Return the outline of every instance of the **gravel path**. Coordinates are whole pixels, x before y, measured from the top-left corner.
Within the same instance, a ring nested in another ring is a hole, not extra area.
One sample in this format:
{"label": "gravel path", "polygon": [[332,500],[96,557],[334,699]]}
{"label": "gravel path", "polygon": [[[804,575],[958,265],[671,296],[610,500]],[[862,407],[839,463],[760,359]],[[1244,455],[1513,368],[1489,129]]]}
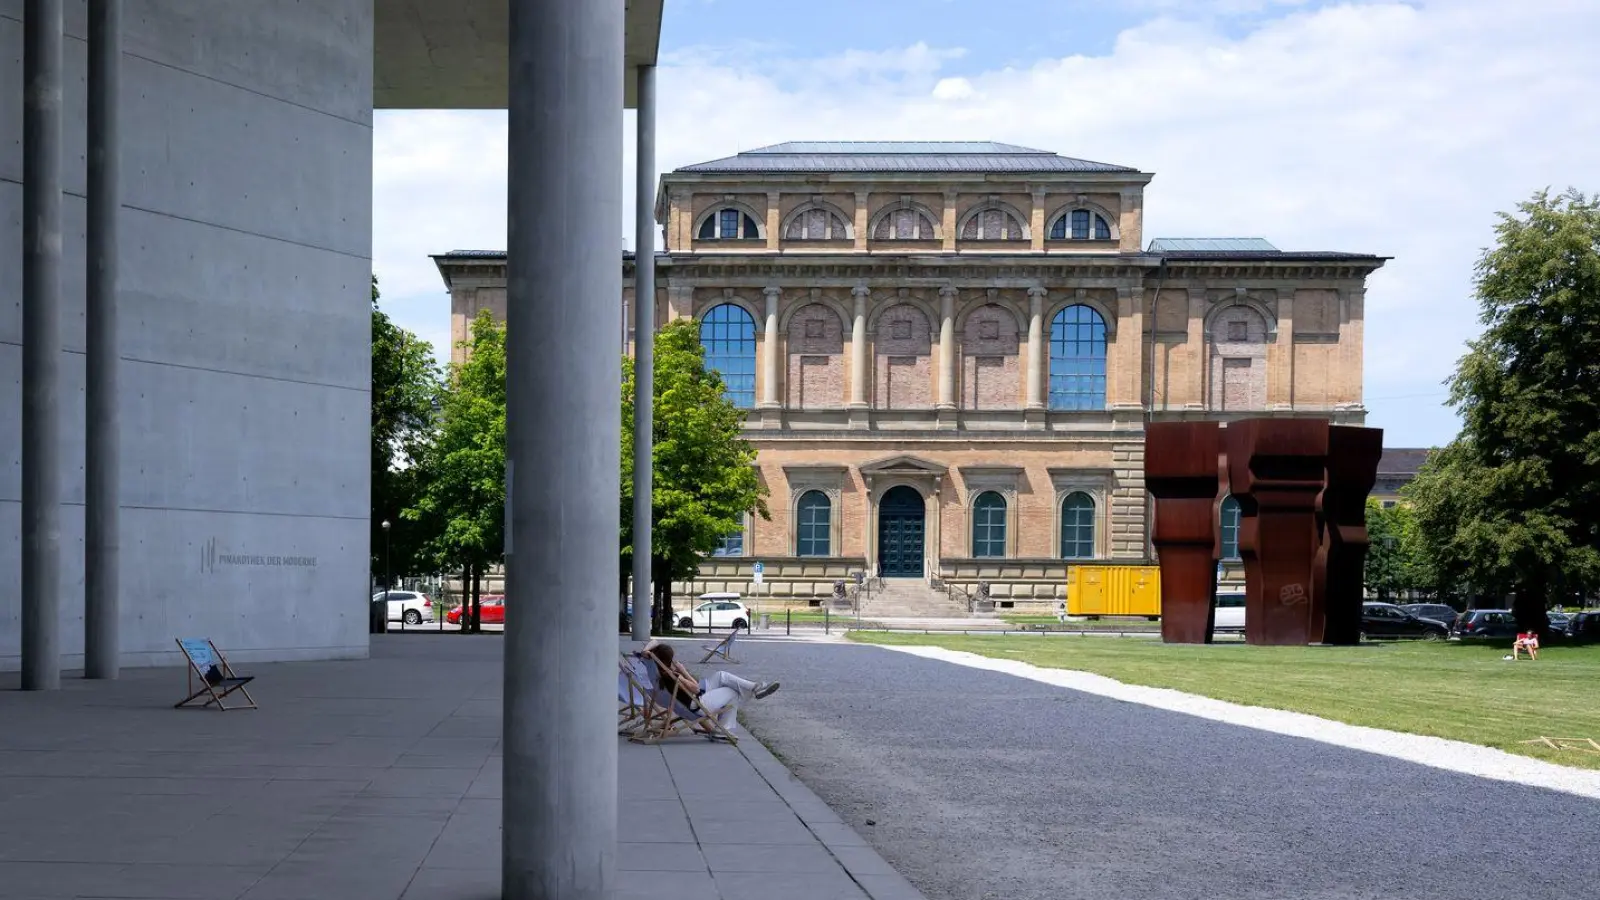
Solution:
{"label": "gravel path", "polygon": [[784,682],[779,694],[744,711],[746,724],[931,900],[1062,900],[1066,898],[1340,898],[1585,898],[1600,895],[1600,801],[1462,775],[1298,738],[1267,733],[867,646],[749,641],[741,645],[740,675]]}

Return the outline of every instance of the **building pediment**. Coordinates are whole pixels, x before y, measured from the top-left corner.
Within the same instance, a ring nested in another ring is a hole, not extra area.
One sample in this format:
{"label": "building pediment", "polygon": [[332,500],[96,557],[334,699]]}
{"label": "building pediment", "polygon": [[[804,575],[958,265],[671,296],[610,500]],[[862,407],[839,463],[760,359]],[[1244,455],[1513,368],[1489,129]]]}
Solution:
{"label": "building pediment", "polygon": [[859,468],[863,475],[883,475],[941,477],[947,473],[949,467],[911,455],[896,455],[862,464]]}

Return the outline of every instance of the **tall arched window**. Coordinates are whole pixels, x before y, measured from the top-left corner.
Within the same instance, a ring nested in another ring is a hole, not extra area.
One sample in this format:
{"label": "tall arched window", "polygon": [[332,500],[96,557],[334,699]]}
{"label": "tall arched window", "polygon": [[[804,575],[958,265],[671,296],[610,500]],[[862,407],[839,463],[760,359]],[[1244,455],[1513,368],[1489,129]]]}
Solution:
{"label": "tall arched window", "polygon": [[797,504],[796,531],[797,535],[796,554],[802,557],[826,557],[831,555],[831,502],[824,492],[813,490],[802,495]]}
{"label": "tall arched window", "polygon": [[755,390],[756,353],[755,322],[748,312],[736,304],[726,303],[717,306],[707,312],[701,320],[700,339],[705,351],[705,367],[720,374],[725,384],[725,394],[737,407],[750,408],[754,406]]}
{"label": "tall arched window", "polygon": [[1050,338],[1049,383],[1049,405],[1051,409],[1074,410],[1100,410],[1105,408],[1107,339],[1105,322],[1096,310],[1086,305],[1073,305],[1060,310],[1052,320]]}
{"label": "tall arched window", "polygon": [[973,505],[973,544],[972,555],[976,558],[999,558],[1006,556],[1006,529],[1007,507],[1006,501],[999,492],[987,491],[978,496]]}
{"label": "tall arched window", "polygon": [[1239,547],[1239,535],[1241,519],[1241,508],[1238,500],[1230,495],[1223,500],[1220,510],[1221,557],[1225,560],[1236,560],[1240,558]]}
{"label": "tall arched window", "polygon": [[757,223],[753,217],[737,208],[730,207],[721,209],[703,219],[697,233],[697,239],[705,240],[756,239],[761,237]]}
{"label": "tall arched window", "polygon": [[1104,241],[1112,239],[1112,232],[1109,224],[1104,216],[1087,209],[1078,209],[1062,215],[1053,221],[1049,234],[1050,240],[1091,240]]}
{"label": "tall arched window", "polygon": [[1065,559],[1089,559],[1095,557],[1095,501],[1087,494],[1080,491],[1071,493],[1063,500],[1061,514],[1061,556]]}

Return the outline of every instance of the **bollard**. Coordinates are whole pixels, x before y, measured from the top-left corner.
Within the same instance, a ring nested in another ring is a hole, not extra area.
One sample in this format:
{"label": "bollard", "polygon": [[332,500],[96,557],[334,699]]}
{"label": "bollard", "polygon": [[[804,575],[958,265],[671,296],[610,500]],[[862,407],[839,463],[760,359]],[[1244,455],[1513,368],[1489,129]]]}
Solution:
{"label": "bollard", "polygon": [[825,616],[824,614],[825,635],[831,634],[831,606],[825,606],[824,608]]}
{"label": "bollard", "polygon": [[792,610],[786,609],[785,612],[785,630],[786,636],[792,636]]}

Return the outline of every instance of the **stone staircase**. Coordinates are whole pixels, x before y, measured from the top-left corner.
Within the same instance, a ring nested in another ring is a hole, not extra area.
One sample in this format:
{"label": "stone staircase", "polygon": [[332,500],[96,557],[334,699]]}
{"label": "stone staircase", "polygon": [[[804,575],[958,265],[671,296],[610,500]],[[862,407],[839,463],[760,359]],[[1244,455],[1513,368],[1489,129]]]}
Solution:
{"label": "stone staircase", "polygon": [[922,578],[887,578],[875,583],[870,594],[863,594],[862,617],[866,619],[883,618],[962,618],[971,615],[964,603],[951,599],[945,591],[931,589]]}

